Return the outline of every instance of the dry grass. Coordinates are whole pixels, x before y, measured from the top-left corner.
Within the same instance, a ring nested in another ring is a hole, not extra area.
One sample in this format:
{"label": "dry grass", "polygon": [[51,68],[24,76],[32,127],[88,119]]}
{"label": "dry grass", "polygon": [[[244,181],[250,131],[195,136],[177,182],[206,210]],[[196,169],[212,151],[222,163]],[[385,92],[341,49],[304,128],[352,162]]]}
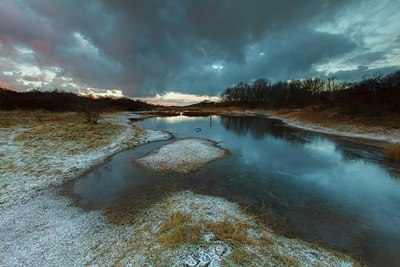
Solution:
{"label": "dry grass", "polygon": [[0,121],[0,128],[20,127],[29,126],[35,126],[52,122],[53,123],[60,122],[58,123],[67,122],[75,122],[78,120],[83,122],[83,119],[74,113],[54,113],[43,111],[1,111],[0,116],[3,118]]}
{"label": "dry grass", "polygon": [[249,224],[241,221],[235,221],[231,222],[225,217],[224,221],[218,222],[210,222],[206,224],[206,230],[215,234],[216,238],[230,245],[235,246],[239,244],[254,244],[254,240],[250,237],[249,238],[248,232]]}
{"label": "dry grass", "polygon": [[217,239],[224,242],[234,249],[229,258],[231,260],[236,264],[242,265],[248,263],[253,260],[258,255],[253,252],[249,251],[246,247],[246,245],[255,245],[257,241],[249,236],[248,231],[250,225],[247,223],[239,220],[233,221],[229,221],[226,217],[223,221],[219,222],[208,222],[206,225],[206,230],[213,233]]}
{"label": "dry grass", "polygon": [[[162,224],[157,233],[157,240],[163,245],[169,248],[175,248],[184,245],[207,247],[207,242],[203,239],[205,233],[214,233],[214,240],[221,241],[232,248],[232,253],[224,259],[224,263],[229,266],[233,264],[242,266],[251,264],[255,262],[262,261],[261,255],[268,255],[285,266],[298,266],[299,262],[295,259],[291,257],[283,255],[274,251],[273,247],[276,243],[272,237],[263,232],[259,237],[255,238],[249,235],[249,230],[260,227],[238,219],[229,219],[226,217],[221,221],[194,221],[191,215],[183,213],[179,212],[173,212],[169,219]],[[262,250],[258,252],[254,250],[255,246]]]}
{"label": "dry grass", "polygon": [[258,256],[253,252],[248,250],[246,246],[258,243],[272,244],[273,243],[272,239],[262,236],[258,241],[249,236],[248,230],[251,226],[247,223],[239,220],[229,220],[226,218],[222,221],[215,222],[213,221],[205,221],[197,222],[193,221],[191,215],[180,213],[182,212],[174,212],[169,219],[162,224],[158,231],[157,236],[159,242],[167,247],[174,248],[183,245],[206,245],[203,239],[205,233],[213,233],[215,237],[213,238],[228,244],[233,250],[227,259],[227,260],[236,264],[243,264],[248,263]]}
{"label": "dry grass", "polygon": [[180,212],[174,212],[171,216],[170,220],[166,221],[160,228],[158,234],[158,238],[161,243],[169,247],[176,247],[183,244],[195,244],[199,243],[202,239],[201,230],[201,226],[198,224],[193,224],[191,221],[191,216],[184,214]]}
{"label": "dry grass", "polygon": [[101,147],[109,142],[109,138],[123,129],[123,126],[115,125],[108,123],[103,123],[95,125],[77,122],[75,123],[64,123],[66,124],[52,123],[44,124],[35,128],[26,131],[16,136],[14,141],[20,142],[24,142],[25,145],[33,145],[33,142],[40,142],[42,140],[81,143],[87,148],[92,148]]}
{"label": "dry grass", "polygon": [[354,125],[359,126],[361,129],[363,125],[365,127],[367,132],[370,127],[378,127],[389,130],[398,129],[400,128],[400,117],[396,114],[382,116],[370,117],[354,116],[344,115],[340,114],[338,110],[334,108],[330,109],[326,109],[321,111],[316,112],[309,108],[304,108],[302,109],[282,109],[274,111],[273,114],[289,119],[296,119],[301,121],[320,125],[322,126],[335,128],[335,127],[343,125]]}
{"label": "dry grass", "polygon": [[113,124],[109,122],[105,122],[94,125],[85,123],[83,119],[76,113],[52,113],[39,111],[25,112],[16,111],[12,112],[1,112],[0,116],[5,119],[0,120],[0,128],[4,131],[9,132],[18,129],[25,129],[16,135],[13,141],[21,144],[29,149],[38,150],[45,150],[51,152],[56,152],[62,148],[59,146],[65,146],[65,152],[72,154],[82,151],[90,151],[104,146],[110,143],[112,137],[118,135],[124,130],[123,126]]}
{"label": "dry grass", "polygon": [[395,143],[397,144],[392,144],[387,146],[384,150],[384,154],[387,159],[394,161],[400,161],[400,143]]}
{"label": "dry grass", "polygon": [[279,256],[279,260],[282,262],[283,266],[301,266],[301,264],[295,259],[291,257],[287,256]]}

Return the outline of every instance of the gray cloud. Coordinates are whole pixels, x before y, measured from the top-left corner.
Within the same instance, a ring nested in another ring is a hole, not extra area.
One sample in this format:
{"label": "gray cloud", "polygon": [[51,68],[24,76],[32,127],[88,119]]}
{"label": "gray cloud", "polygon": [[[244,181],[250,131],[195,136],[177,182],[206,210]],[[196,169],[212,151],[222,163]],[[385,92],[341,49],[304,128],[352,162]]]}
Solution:
{"label": "gray cloud", "polygon": [[399,67],[392,67],[373,68],[371,69],[367,66],[363,65],[359,65],[355,70],[342,71],[338,71],[333,73],[329,73],[329,75],[347,82],[351,82],[358,81],[361,79],[377,74],[381,74],[390,73],[399,70]]}
{"label": "gray cloud", "polygon": [[[387,29],[388,34],[380,36],[368,23],[362,24],[363,15],[360,8],[379,3],[375,1],[346,1],[342,0],[278,1],[251,0],[247,1],[220,0],[190,1],[166,0],[133,1],[111,0],[94,1],[65,0],[49,1],[35,0],[15,2],[0,0],[0,52],[0,58],[14,63],[14,68],[18,69],[18,64],[30,64],[42,70],[53,70],[56,77],[43,78],[43,74],[20,73],[29,81],[45,80],[46,86],[59,85],[71,80],[66,86],[74,86],[104,88],[120,88],[127,96],[150,96],[168,91],[175,91],[199,94],[217,95],[223,88],[239,81],[249,81],[262,77],[277,80],[332,73],[338,71],[320,67],[330,62],[339,66],[349,64],[355,67],[355,74],[361,71],[355,66],[362,65],[388,69],[394,64],[387,59],[399,56],[397,39],[399,34],[394,31],[390,45],[381,47],[367,38],[384,39],[397,27],[393,23]],[[389,0],[380,5],[389,10],[400,6],[398,2]],[[1,74],[11,84],[15,85],[20,77]],[[24,55],[17,47],[24,47],[34,50],[30,55]],[[386,10],[381,10],[377,19],[384,18]],[[6,69],[0,65],[0,73]],[[350,76],[351,70],[346,70]]]}

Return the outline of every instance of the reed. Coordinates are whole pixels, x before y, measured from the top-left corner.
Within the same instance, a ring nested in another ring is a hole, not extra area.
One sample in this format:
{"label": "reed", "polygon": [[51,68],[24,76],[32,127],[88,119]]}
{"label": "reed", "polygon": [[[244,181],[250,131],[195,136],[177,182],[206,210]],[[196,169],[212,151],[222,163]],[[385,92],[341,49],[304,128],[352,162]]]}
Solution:
{"label": "reed", "polygon": [[395,143],[397,144],[392,144],[387,146],[384,150],[384,154],[387,159],[394,161],[400,161],[400,143]]}

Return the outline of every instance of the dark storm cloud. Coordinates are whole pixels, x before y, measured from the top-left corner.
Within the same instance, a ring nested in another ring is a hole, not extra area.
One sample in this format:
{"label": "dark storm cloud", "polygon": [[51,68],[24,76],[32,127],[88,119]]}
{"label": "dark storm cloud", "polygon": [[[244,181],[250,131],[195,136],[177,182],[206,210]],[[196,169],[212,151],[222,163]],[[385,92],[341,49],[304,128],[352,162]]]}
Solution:
{"label": "dark storm cloud", "polygon": [[316,32],[310,29],[297,29],[294,31],[283,31],[278,34],[272,34],[262,40],[249,51],[247,53],[245,68],[239,62],[227,64],[224,61],[225,66],[221,72],[217,72],[211,68],[201,68],[208,62],[201,62],[197,65],[184,71],[181,76],[170,82],[181,88],[182,92],[201,94],[204,89],[217,92],[225,86],[242,81],[250,81],[259,78],[264,78],[274,81],[291,78],[300,78],[319,74],[312,69],[313,65],[342,55],[354,50],[357,46],[345,37],[341,35]]}
{"label": "dark storm cloud", "polygon": [[355,70],[343,71],[338,71],[334,73],[330,73],[328,74],[344,81],[349,82],[359,81],[361,79],[367,78],[372,76],[377,75],[394,72],[395,71],[399,70],[399,67],[388,67],[369,69],[369,67],[364,65],[359,65]]}
{"label": "dark storm cloud", "polygon": [[[123,1],[68,0],[46,1],[41,0],[19,1],[0,0],[0,58],[11,59],[17,66],[22,61],[45,70],[49,69],[56,72],[56,77],[46,83],[50,86],[68,79],[82,86],[102,88],[121,88],[127,96],[149,96],[169,91],[216,95],[223,88],[239,81],[249,81],[262,77],[273,80],[294,78],[321,74],[315,66],[335,60],[349,61],[356,65],[366,65],[387,60],[390,51],[373,51],[364,41],[367,36],[362,30],[358,35],[351,32],[351,25],[341,32],[320,29],[320,25],[337,25],[342,15],[353,9],[355,15],[366,1],[317,0],[303,1],[267,1],[261,0],[239,1],[228,0],[180,1],[175,0]],[[40,75],[33,76],[29,73],[25,73],[29,81],[44,80]],[[23,54],[17,47],[27,47],[34,53]],[[387,7],[396,8],[396,1],[387,1]],[[6,75],[9,83],[11,77]]]}

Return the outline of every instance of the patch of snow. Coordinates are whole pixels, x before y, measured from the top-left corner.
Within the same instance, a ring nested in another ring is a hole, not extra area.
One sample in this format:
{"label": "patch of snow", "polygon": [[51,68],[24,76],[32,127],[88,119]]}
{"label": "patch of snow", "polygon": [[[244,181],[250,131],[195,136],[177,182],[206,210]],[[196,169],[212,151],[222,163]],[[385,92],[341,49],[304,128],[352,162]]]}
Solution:
{"label": "patch of snow", "polygon": [[158,171],[172,172],[176,173],[185,174],[192,172],[211,161],[225,157],[229,154],[228,151],[220,147],[214,142],[206,139],[194,138],[188,138],[186,139],[177,140],[170,144],[165,145],[155,151],[152,152],[148,155],[137,160],[136,162],[148,168]]}
{"label": "patch of snow", "polygon": [[69,201],[49,193],[31,199],[25,203],[2,210],[0,214],[0,266],[78,266],[83,262],[85,255],[85,250],[98,243],[99,240],[105,239],[111,235],[117,234],[115,227],[106,223],[104,217],[97,212],[83,212],[76,208],[72,207]]}
{"label": "patch of snow", "polygon": [[173,138],[173,136],[172,134],[165,131],[161,131],[155,130],[146,129],[144,134],[143,134],[141,138],[139,138],[138,142],[143,143],[141,144],[152,142],[168,140],[172,138]]}
{"label": "patch of snow", "polygon": [[212,267],[216,267],[220,266],[221,259],[229,256],[232,252],[232,248],[224,242],[220,241],[211,241],[211,243],[207,249],[200,248],[194,253],[184,256],[180,258],[174,262],[173,266],[184,266],[203,267],[207,266]]}

